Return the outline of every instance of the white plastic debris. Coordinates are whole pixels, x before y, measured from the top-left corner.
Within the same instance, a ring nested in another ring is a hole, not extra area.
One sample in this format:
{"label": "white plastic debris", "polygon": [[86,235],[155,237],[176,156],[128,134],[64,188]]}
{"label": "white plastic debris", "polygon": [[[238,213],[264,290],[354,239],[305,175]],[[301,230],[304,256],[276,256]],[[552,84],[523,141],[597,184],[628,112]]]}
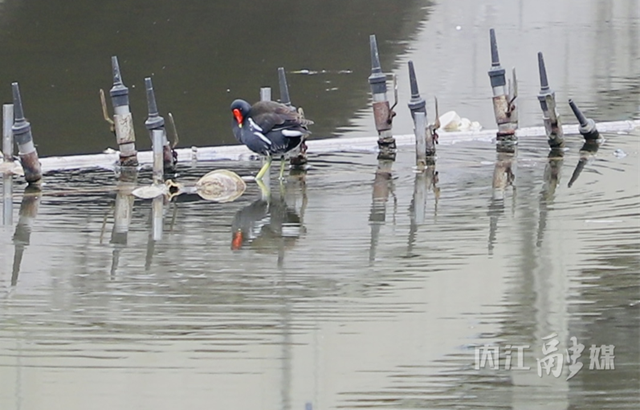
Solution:
{"label": "white plastic debris", "polygon": [[621,149],[616,149],[613,154],[615,156],[619,158],[623,158],[627,156],[626,152],[625,152]]}
{"label": "white plastic debris", "polygon": [[467,118],[462,118],[454,111],[448,111],[439,118],[442,130],[449,132],[464,131],[479,131],[483,128],[478,121],[472,121]]}

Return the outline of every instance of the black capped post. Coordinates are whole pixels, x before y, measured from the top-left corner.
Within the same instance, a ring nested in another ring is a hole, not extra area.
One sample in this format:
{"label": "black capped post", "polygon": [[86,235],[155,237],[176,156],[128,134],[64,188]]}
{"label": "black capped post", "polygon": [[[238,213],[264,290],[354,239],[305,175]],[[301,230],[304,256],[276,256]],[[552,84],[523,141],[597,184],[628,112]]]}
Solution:
{"label": "black capped post", "polygon": [[14,114],[14,122],[12,127],[12,131],[15,141],[18,146],[19,155],[22,165],[24,171],[25,179],[29,184],[36,184],[40,182],[42,177],[41,166],[33,140],[30,123],[25,119],[22,104],[20,91],[18,82],[12,83]]}
{"label": "black capped post", "polygon": [[543,115],[544,127],[548,139],[548,143],[551,148],[559,148],[564,147],[564,136],[560,116],[556,108],[555,92],[550,89],[548,81],[544,58],[542,52],[538,52],[538,62],[540,82],[540,91],[537,97],[539,101]]}
{"label": "black capped post", "polygon": [[392,133],[392,121],[395,114],[390,106],[387,96],[387,91],[386,74],[382,72],[379,56],[376,37],[375,35],[370,35],[371,68],[371,74],[368,79],[372,94],[375,125],[379,135],[378,144],[382,154],[392,156],[396,147],[396,143]]}
{"label": "black capped post", "polygon": [[591,119],[584,116],[584,115],[577,106],[572,99],[569,99],[569,104],[571,108],[579,123],[579,133],[583,136],[585,140],[596,140],[600,138],[600,136],[596,126],[595,121]]}
{"label": "black capped post", "polygon": [[[280,99],[281,103],[287,106],[295,109],[292,104],[290,96],[288,84],[284,67],[278,67],[278,75]],[[306,135],[301,142],[299,147],[299,151],[297,155],[292,155],[289,160],[290,164],[293,169],[303,169],[308,162],[306,152],[307,152]],[[300,115],[304,116],[303,108],[298,108],[297,110]]]}
{"label": "black capped post", "polygon": [[414,123],[414,133],[416,140],[416,166],[419,171],[425,170],[427,164],[427,156],[435,156],[435,148],[432,137],[428,142],[430,134],[427,137],[427,121],[426,102],[420,95],[413,61],[409,61],[408,66],[411,94],[411,98],[408,104]]}
{"label": "black capped post", "polygon": [[493,92],[493,103],[495,119],[498,126],[497,140],[498,142],[498,149],[501,149],[501,145],[507,147],[506,151],[514,150],[514,147],[517,140],[515,134],[518,124],[517,107],[515,101],[517,97],[517,81],[515,71],[515,67],[512,71],[512,78],[508,83],[508,88],[504,69],[500,63],[496,38],[495,31],[492,27],[490,31],[491,67],[488,72]]}
{"label": "black capped post", "polygon": [[124,84],[121,75],[117,56],[112,56],[111,58],[113,77],[113,85],[110,91],[111,100],[114,111],[114,124],[115,132],[120,154],[120,166],[138,166],[137,153],[135,146],[135,134],[133,124],[132,115],[130,111],[129,98],[129,90]]}
{"label": "black capped post", "polygon": [[148,110],[148,117],[144,124],[149,131],[153,147],[154,159],[154,184],[159,177],[159,182],[162,183],[162,175],[157,176],[157,166],[156,162],[160,162],[162,165],[159,172],[170,172],[175,170],[175,160],[172,149],[167,138],[164,119],[158,112],[152,81],[150,77],[144,79],[147,96]]}

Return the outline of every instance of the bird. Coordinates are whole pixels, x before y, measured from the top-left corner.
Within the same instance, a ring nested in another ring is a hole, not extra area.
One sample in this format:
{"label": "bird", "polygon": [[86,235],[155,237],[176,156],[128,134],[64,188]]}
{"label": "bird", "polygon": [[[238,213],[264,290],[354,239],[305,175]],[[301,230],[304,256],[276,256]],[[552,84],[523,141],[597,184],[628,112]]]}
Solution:
{"label": "bird", "polygon": [[284,156],[299,147],[303,141],[310,132],[306,126],[313,124],[312,120],[307,119],[292,107],[287,105],[272,101],[260,101],[251,106],[247,101],[240,99],[235,99],[230,106],[233,115],[232,128],[235,138],[241,143],[245,145],[252,151],[267,158],[266,162],[256,176],[255,180],[261,180],[269,169],[273,156],[280,156],[282,161],[279,178],[283,179],[285,163]]}

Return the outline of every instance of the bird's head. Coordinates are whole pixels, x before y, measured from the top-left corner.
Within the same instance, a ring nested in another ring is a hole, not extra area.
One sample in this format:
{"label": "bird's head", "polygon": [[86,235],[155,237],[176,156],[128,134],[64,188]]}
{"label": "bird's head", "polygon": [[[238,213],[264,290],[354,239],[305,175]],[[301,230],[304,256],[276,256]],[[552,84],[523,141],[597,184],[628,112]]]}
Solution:
{"label": "bird's head", "polygon": [[235,120],[240,128],[242,128],[242,125],[251,108],[250,104],[244,100],[236,99],[232,103],[230,108],[233,114]]}

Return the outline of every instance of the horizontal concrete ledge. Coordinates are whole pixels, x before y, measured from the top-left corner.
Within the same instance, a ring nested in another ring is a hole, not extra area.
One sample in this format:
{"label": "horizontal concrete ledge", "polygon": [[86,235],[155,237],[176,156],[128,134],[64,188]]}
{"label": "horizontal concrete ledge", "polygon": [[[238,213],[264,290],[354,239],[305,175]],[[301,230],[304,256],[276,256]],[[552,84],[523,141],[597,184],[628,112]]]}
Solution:
{"label": "horizontal concrete ledge", "polygon": [[[40,158],[43,172],[77,169],[102,168],[113,169],[116,165],[120,154],[115,150],[113,153],[108,153]],[[196,161],[249,160],[257,158],[256,154],[252,153],[244,145],[234,145],[230,146],[196,147],[177,149],[179,163]],[[336,138],[307,141],[309,155],[339,152],[377,152],[377,137],[361,137],[359,138]],[[439,143],[445,145],[471,141],[481,141],[492,142],[495,137],[497,130],[484,130],[471,132],[449,132],[439,131]],[[640,128],[640,120],[630,121],[602,122],[597,124],[597,129],[602,133],[629,133],[636,129]],[[530,127],[517,130],[516,134],[519,138],[526,137],[545,137],[544,127]],[[411,134],[395,136],[397,146],[411,146],[415,144],[415,137]],[[141,165],[152,165],[152,152],[148,151],[138,152],[138,160]],[[564,135],[572,135],[579,134],[577,125],[563,125]]]}

